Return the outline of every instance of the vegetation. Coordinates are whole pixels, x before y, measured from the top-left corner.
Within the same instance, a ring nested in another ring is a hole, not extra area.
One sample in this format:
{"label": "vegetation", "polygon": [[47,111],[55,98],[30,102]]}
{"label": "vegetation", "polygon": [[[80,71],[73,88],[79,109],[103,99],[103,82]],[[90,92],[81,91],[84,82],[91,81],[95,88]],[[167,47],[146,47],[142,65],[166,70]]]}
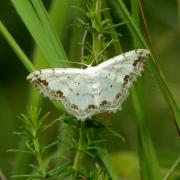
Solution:
{"label": "vegetation", "polygon": [[[123,106],[123,110],[114,115],[102,114],[98,115],[91,120],[83,122],[78,121],[73,117],[67,114],[60,102],[53,101],[50,103],[41,96],[34,88],[30,87],[29,95],[21,93],[15,90],[17,83],[14,85],[14,89],[10,88],[11,96],[15,96],[15,102],[19,96],[23,105],[19,102],[19,108],[21,124],[21,128],[17,131],[19,123],[14,117],[11,108],[17,105],[12,103],[10,109],[8,105],[7,100],[2,98],[2,103],[1,108],[6,116],[2,117],[2,128],[6,119],[13,120],[18,123],[12,128],[14,131],[13,136],[14,140],[12,144],[15,148],[8,144],[8,159],[13,159],[14,162],[9,169],[6,160],[2,160],[1,169],[5,176],[17,179],[109,179],[115,180],[124,178],[135,179],[155,180],[164,179],[178,179],[180,176],[180,171],[178,171],[180,158],[179,153],[179,143],[178,134],[180,134],[180,111],[178,105],[178,94],[174,95],[172,89],[167,83],[165,74],[162,70],[163,64],[158,64],[157,59],[156,48],[151,39],[143,9],[142,2],[139,0],[126,3],[122,0],[111,1],[103,0],[71,1],[73,0],[64,1],[54,0],[49,4],[45,1],[48,11],[48,13],[42,1],[32,0],[28,1],[18,0],[10,0],[13,6],[33,38],[35,43],[33,51],[28,49],[28,56],[9,32],[1,20],[0,25],[0,31],[17,56],[22,64],[21,68],[26,69],[29,73],[37,69],[57,67],[68,67],[73,66],[72,61],[88,64],[92,62],[96,65],[105,60],[120,53],[130,49],[145,48],[151,50],[151,56],[146,65],[144,74],[131,90],[131,96]],[[168,42],[175,43],[172,36],[175,36],[177,32],[173,30],[166,40],[158,39],[160,49],[165,52]],[[174,73],[171,69],[177,67],[172,65],[179,62],[175,62],[176,56],[169,56],[171,59],[171,65],[167,63],[169,74]],[[25,80],[24,70],[22,71],[23,77],[23,81],[20,86],[22,92],[28,83]],[[171,116],[167,116],[167,112],[161,107],[165,104]],[[146,2],[150,9],[152,3]],[[157,6],[164,1],[158,0]],[[18,144],[15,135],[18,135]],[[164,6],[171,4],[166,2]],[[27,113],[21,113],[27,109]],[[152,73],[152,77],[148,77]],[[0,173],[1,178],[4,178]],[[159,90],[157,93],[155,89]],[[13,153],[16,157],[12,156]]]}

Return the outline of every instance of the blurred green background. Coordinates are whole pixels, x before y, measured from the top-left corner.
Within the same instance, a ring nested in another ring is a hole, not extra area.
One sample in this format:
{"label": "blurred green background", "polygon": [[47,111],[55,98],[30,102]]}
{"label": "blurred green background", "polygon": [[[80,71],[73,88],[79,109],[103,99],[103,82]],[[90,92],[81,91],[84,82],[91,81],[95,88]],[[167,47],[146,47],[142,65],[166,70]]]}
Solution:
{"label": "blurred green background", "polygon": [[[20,125],[20,121],[17,119],[17,115],[26,111],[29,94],[29,83],[25,80],[28,73],[2,36],[0,34],[0,169],[8,176],[15,163],[16,154],[12,153],[6,153],[7,149],[17,147],[20,141],[19,137],[12,134],[13,131],[17,130]],[[152,40],[152,42],[157,54],[157,59],[161,69],[164,73],[167,81],[175,98],[178,105],[180,105],[180,19],[178,19],[178,8],[176,0],[143,0],[142,2]],[[145,72],[146,80],[146,86],[145,91],[148,116],[148,122],[153,142],[162,168],[169,168],[180,154],[180,144],[178,135],[172,118],[168,109],[148,68],[147,67]],[[137,139],[137,131],[134,111],[132,105],[131,97],[130,96],[123,106],[123,110],[114,115],[109,115],[112,119],[112,126],[114,130],[118,132],[126,138],[126,142],[123,143],[113,137],[110,137],[107,144],[108,148],[111,152],[132,152],[137,153],[137,148],[138,144]],[[31,57],[34,45],[33,41],[31,37],[9,0],[0,0],[0,17],[2,21],[27,55]],[[66,51],[68,51],[68,39],[63,41]],[[50,1],[45,1],[46,7],[49,7]],[[123,37],[121,41],[125,41]]]}

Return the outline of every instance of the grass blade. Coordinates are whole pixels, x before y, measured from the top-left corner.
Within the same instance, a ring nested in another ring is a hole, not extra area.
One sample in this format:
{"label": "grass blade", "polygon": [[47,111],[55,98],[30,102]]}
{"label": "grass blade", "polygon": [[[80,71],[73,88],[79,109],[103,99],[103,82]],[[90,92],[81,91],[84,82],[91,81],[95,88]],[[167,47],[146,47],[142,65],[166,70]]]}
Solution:
{"label": "grass blade", "polygon": [[168,179],[173,172],[180,162],[180,155],[169,170],[165,177],[164,176],[163,180],[168,180]]}
{"label": "grass blade", "polygon": [[48,40],[50,44],[51,43],[55,51],[55,55],[56,53],[58,57],[59,55],[59,58],[63,60],[67,60],[67,58],[63,47],[59,40],[59,38],[57,34],[52,25],[51,21],[49,20],[49,16],[42,2],[43,1],[31,0],[34,8],[36,11],[42,24],[43,29],[45,30],[46,36],[47,38],[48,36]]}
{"label": "grass blade", "polygon": [[[144,91],[145,93],[144,86],[144,78],[142,77],[138,82],[134,88],[132,90],[132,97],[135,110],[137,118],[138,136],[139,141],[138,145],[139,155],[140,169],[140,173],[143,179],[152,180],[156,179],[160,179],[160,169],[159,165],[155,151],[149,131],[149,129],[147,123],[147,113],[146,106],[144,102],[145,97],[144,96]],[[139,10],[138,1],[132,1],[131,3],[132,13],[132,17],[138,28],[139,26],[140,28],[140,23]],[[133,43],[135,48],[139,48],[139,44],[133,39]]]}
{"label": "grass blade", "polygon": [[22,63],[26,68],[29,72],[31,72],[35,70],[34,66],[33,65],[29,59],[23,51],[19,46],[15,40],[13,38],[4,25],[0,20],[0,31],[7,41],[16,54],[18,56]]}
{"label": "grass blade", "polygon": [[[139,135],[139,147],[140,163],[142,178],[148,180],[157,180],[161,179],[160,176],[160,170],[158,162],[152,142],[150,134],[147,126],[146,119],[146,111],[143,99],[144,89],[143,82],[143,78],[141,78],[131,92],[137,118],[137,122]],[[138,25],[134,24],[139,27],[139,17],[138,13],[137,2],[135,3],[133,0],[132,4],[133,8],[132,9],[132,15],[135,21]],[[132,36],[134,39],[133,38],[134,45],[137,49],[137,47],[142,47],[141,42],[137,37],[137,34],[131,31]],[[128,18],[125,16],[123,20],[129,23],[126,24],[129,26],[129,29],[132,29],[130,25],[131,24]],[[117,3],[116,6],[114,5],[115,8],[118,8]],[[129,15],[130,17],[129,12],[125,12]],[[138,32],[140,36],[141,36],[140,32]],[[126,9],[123,11],[127,11]]]}
{"label": "grass blade", "polygon": [[[64,50],[57,39],[57,37],[49,21],[48,16],[44,8],[44,7],[40,1],[36,1],[11,0],[18,13],[22,19],[24,23],[35,40],[37,44],[41,50],[46,60],[50,66],[51,67],[58,67],[65,66],[68,64],[63,62],[61,62],[67,60],[67,58],[64,52]],[[26,11],[24,11],[24,7],[26,7]]]}
{"label": "grass blade", "polygon": [[[69,37],[68,30],[70,22],[71,13],[73,13],[72,10],[72,0],[65,1],[53,0],[50,6],[49,13],[50,19],[57,33],[58,38],[63,42],[67,42],[67,38]],[[36,46],[33,53],[33,60],[34,64],[37,69],[42,69],[48,67],[46,62],[44,60],[44,56],[39,48]],[[68,45],[69,47],[69,43],[68,41]],[[71,42],[70,44],[72,44]]]}
{"label": "grass blade", "polygon": [[136,114],[137,118],[138,129],[139,135],[139,153],[140,159],[141,173],[143,177],[143,179],[148,180],[157,180],[161,179],[160,176],[160,170],[158,162],[152,142],[150,134],[147,126],[146,119],[146,115],[143,104],[142,100],[139,99],[141,98],[138,98],[142,96],[142,93],[141,96],[138,96],[137,89],[135,88],[133,88],[132,93],[133,100]]}
{"label": "grass blade", "polygon": [[[49,36],[44,31],[42,27],[42,21],[40,21],[39,17],[36,13],[29,1],[22,1],[18,0],[13,2],[21,12],[19,13],[23,16],[25,23],[28,27],[28,29],[35,39],[40,48],[43,53],[46,52],[45,56],[47,59],[44,58],[43,58],[41,62],[46,62],[46,68],[49,63],[51,67],[55,66],[56,67],[60,66],[60,63],[64,65],[65,64],[60,61],[60,59],[54,58],[49,59],[48,58],[49,57],[58,57],[62,56],[63,60],[65,60],[66,56],[63,51],[61,47],[59,48],[58,52],[54,51],[52,54],[48,47],[48,46],[52,46],[54,50],[55,49],[56,49],[54,45],[51,43],[56,43],[57,38],[52,35],[51,39],[54,39],[49,42]],[[35,70],[35,68],[31,62],[20,47],[18,45],[16,42],[8,32],[4,25],[0,22],[0,30],[8,42],[20,59],[21,61],[25,66],[28,71],[31,72]],[[22,154],[17,158],[16,166],[14,170],[14,173],[24,172],[25,174],[28,170],[28,169],[27,165],[30,160],[30,156]],[[41,100],[39,93],[36,97],[31,98],[30,103],[31,104],[38,105]],[[62,108],[60,104],[54,101],[54,105],[58,108],[57,109],[62,112]],[[46,16],[45,14],[46,12],[41,12],[41,19],[44,19],[43,15]],[[43,22],[44,24],[44,28],[45,30],[47,25],[48,27],[48,22]],[[41,8],[43,8],[41,3],[36,9]],[[48,32],[49,33],[53,33],[53,30],[49,30]],[[49,25],[49,29],[51,28],[51,25]],[[26,11],[24,11],[24,10],[26,6]],[[39,58],[36,59],[39,61]],[[41,10],[45,11],[45,9]],[[53,14],[53,10],[52,8],[52,12]],[[49,62],[46,60],[48,59]],[[38,67],[42,67],[42,64],[41,66]],[[63,12],[66,13],[66,11]],[[56,46],[58,46],[57,43]]]}
{"label": "grass blade", "polygon": [[[151,60],[147,62],[157,83],[158,84],[162,94],[170,110],[177,129],[177,131],[180,135],[180,111],[169,88],[165,79],[156,62],[153,54],[151,54]],[[127,25],[128,28],[136,42],[141,46],[139,47],[145,47],[143,48],[150,49],[148,46],[148,45],[143,37],[140,32],[138,27],[131,16],[129,12],[124,4],[122,0],[118,0],[117,3],[110,3],[117,11],[118,12],[120,17],[124,19],[122,20],[129,22]]]}
{"label": "grass blade", "polygon": [[113,180],[119,180],[122,178],[118,177],[118,176],[112,165],[112,164],[108,151],[107,153],[107,149],[102,145],[102,146],[98,148],[98,153],[99,157],[106,168],[110,176]]}

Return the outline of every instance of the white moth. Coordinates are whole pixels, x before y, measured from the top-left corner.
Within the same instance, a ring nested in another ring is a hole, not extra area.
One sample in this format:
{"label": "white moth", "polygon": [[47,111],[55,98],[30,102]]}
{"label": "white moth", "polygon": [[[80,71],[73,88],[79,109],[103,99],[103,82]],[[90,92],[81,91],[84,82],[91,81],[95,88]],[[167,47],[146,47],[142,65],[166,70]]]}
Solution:
{"label": "white moth", "polygon": [[62,68],[44,69],[37,71],[32,72],[27,78],[31,82],[46,96],[52,99],[61,101],[68,113],[74,116],[78,119],[83,121],[99,113],[106,112],[116,112],[117,110],[121,110],[121,106],[128,94],[128,90],[139,75],[141,75],[143,68],[144,61],[148,58],[150,51],[145,49],[137,49],[121,54],[106,61],[94,67],[90,66],[85,69],[73,68]]}

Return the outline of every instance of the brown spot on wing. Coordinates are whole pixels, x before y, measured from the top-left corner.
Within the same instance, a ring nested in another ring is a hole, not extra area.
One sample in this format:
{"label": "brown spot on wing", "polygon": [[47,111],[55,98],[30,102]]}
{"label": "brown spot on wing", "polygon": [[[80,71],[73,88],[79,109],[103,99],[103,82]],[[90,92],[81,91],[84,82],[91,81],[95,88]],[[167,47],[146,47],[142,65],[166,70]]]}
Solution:
{"label": "brown spot on wing", "polygon": [[59,96],[57,97],[63,97],[63,92],[59,90],[57,92],[56,90],[56,94]]}
{"label": "brown spot on wing", "polygon": [[124,80],[124,84],[127,84],[129,80],[130,76],[129,75],[125,75]]}
{"label": "brown spot on wing", "polygon": [[139,58],[135,60],[133,64],[134,68],[135,67],[141,62],[145,60],[145,58],[149,57],[141,51],[140,52],[136,52],[138,57]]}
{"label": "brown spot on wing", "polygon": [[37,82],[45,86],[48,86],[48,82],[45,80],[43,80],[39,78],[37,78]]}
{"label": "brown spot on wing", "polygon": [[88,105],[88,109],[95,109],[95,105],[91,104],[93,105]]}
{"label": "brown spot on wing", "polygon": [[134,61],[133,65],[135,68],[140,61],[140,59],[138,59]]}
{"label": "brown spot on wing", "polygon": [[107,101],[105,100],[103,100],[100,105],[101,106],[105,106],[107,103]]}
{"label": "brown spot on wing", "polygon": [[123,94],[119,93],[116,95],[116,99],[119,99],[122,95]]}
{"label": "brown spot on wing", "polygon": [[70,106],[74,109],[78,110],[78,106],[74,104],[73,104]]}

